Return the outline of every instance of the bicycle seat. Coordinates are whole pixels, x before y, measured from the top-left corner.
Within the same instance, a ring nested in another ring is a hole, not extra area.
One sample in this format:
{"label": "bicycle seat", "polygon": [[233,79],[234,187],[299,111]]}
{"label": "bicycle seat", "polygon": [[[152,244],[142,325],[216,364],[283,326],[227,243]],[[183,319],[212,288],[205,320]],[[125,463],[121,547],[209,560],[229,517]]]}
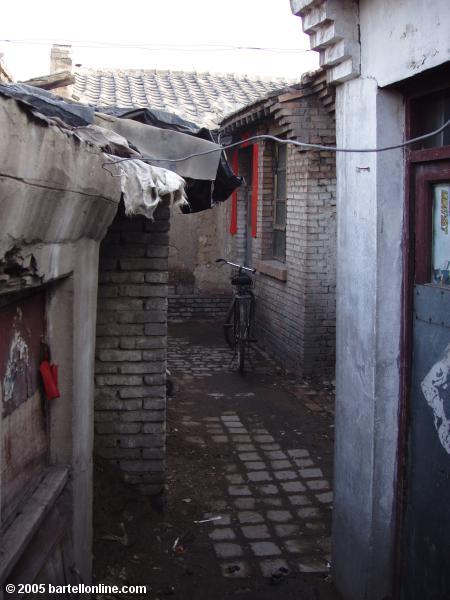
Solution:
{"label": "bicycle seat", "polygon": [[241,275],[234,276],[231,280],[232,285],[236,286],[251,285],[253,281],[251,277],[250,276],[245,274],[241,274]]}

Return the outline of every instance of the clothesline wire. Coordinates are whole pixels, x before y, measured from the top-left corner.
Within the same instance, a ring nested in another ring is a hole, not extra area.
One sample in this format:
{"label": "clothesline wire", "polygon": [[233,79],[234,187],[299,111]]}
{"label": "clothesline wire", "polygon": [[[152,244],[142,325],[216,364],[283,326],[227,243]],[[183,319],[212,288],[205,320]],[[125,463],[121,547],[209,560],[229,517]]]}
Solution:
{"label": "clothesline wire", "polygon": [[[249,137],[244,140],[225,145],[209,150],[194,153],[178,158],[157,158],[146,155],[138,158],[138,160],[153,162],[173,163],[182,162],[193,158],[207,155],[246,145],[251,142],[259,140],[267,140],[286,145],[292,145],[306,149],[348,153],[377,153],[402,148],[437,135],[446,129],[450,124],[450,118],[441,126],[435,130],[394,145],[386,146],[378,148],[366,148],[362,149],[354,148],[343,148],[318,144],[312,144],[295,140],[289,140],[266,134],[261,134]],[[103,164],[117,164],[131,160],[136,160],[136,157],[127,157]]]}

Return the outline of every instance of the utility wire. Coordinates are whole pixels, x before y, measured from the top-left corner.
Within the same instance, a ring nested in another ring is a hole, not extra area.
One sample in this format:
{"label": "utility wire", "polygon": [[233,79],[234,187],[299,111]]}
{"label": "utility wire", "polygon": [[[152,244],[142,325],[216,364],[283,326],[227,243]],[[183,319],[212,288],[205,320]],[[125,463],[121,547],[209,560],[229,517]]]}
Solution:
{"label": "utility wire", "polygon": [[[347,153],[377,153],[402,148],[407,146],[434,136],[445,130],[450,124],[450,118],[440,127],[433,131],[405,141],[401,143],[394,145],[377,148],[366,148],[362,149],[344,148],[301,142],[294,140],[287,140],[275,136],[264,134],[253,136],[237,142],[219,147],[215,149],[205,151],[191,154],[180,158],[168,158],[160,159],[145,155],[137,159],[139,160],[153,162],[168,162],[173,163],[182,162],[192,158],[211,154],[215,152],[221,152],[233,148],[248,144],[249,142],[263,139],[273,141],[280,144],[290,145],[308,149]],[[102,165],[115,164],[131,160],[136,160],[136,157],[127,157]]]}
{"label": "utility wire", "polygon": [[[73,45],[80,48],[101,49],[132,49],[153,51],[159,49],[167,51],[202,51],[206,50],[211,51],[261,51],[279,53],[286,53],[313,52],[309,49],[295,48],[267,47],[249,46],[203,43],[205,44],[172,44],[160,43],[150,44],[146,43],[140,44],[135,44],[111,42],[81,41],[67,40],[57,42],[64,45]],[[53,40],[37,39],[0,39],[0,43],[7,43],[19,45],[49,45],[55,42]]]}

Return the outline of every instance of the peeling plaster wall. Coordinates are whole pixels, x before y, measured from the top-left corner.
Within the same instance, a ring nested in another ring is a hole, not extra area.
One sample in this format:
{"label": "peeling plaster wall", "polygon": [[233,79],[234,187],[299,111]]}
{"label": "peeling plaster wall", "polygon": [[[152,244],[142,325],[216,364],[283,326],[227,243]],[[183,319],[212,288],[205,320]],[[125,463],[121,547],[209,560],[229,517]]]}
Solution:
{"label": "peeling plaster wall", "polygon": [[220,257],[231,258],[231,249],[232,243],[229,234],[231,199],[216,205],[211,209],[195,214],[184,214],[176,210],[172,211],[169,248],[169,293],[168,302],[169,320],[184,321],[192,318],[223,319],[229,306],[231,296],[230,275],[229,269],[216,264],[215,260]]}
{"label": "peeling plaster wall", "polygon": [[359,0],[361,55],[361,77],[374,77],[380,86],[385,86],[402,80],[448,61],[450,50],[448,37],[450,13],[448,0],[434,0],[430,3],[419,0],[406,0],[394,2],[388,0]]}
{"label": "peeling plaster wall", "polygon": [[215,259],[221,257],[228,256],[229,246],[228,234],[229,224],[229,209],[230,199],[208,210],[194,214],[183,214],[177,211],[173,212],[171,222],[169,257],[169,282],[173,287],[175,293],[182,294],[214,295],[229,292],[229,273],[215,264]]}
{"label": "peeling plaster wall", "polygon": [[[15,101],[0,99],[0,262],[0,300],[14,298],[13,293],[25,293],[39,286],[46,291],[46,328],[53,359],[59,366],[61,397],[50,405],[48,466],[69,465],[71,477],[65,488],[70,507],[68,539],[73,539],[74,562],[84,581],[89,583],[91,576],[92,504],[93,387],[98,265],[98,246],[117,210],[120,197],[120,183],[101,168],[104,158],[96,149],[78,141],[68,133],[28,115]],[[0,490],[4,495],[3,482],[0,477]]]}
{"label": "peeling plaster wall", "polygon": [[[342,594],[349,599],[378,599],[390,594],[393,568],[395,480],[398,432],[402,262],[402,244],[404,173],[402,150],[385,154],[361,156],[357,154],[338,156],[337,214],[338,218],[337,269],[337,345],[333,552],[333,567],[336,580]],[[402,97],[398,93],[379,90],[374,79],[359,78],[337,89],[337,144],[348,147],[389,145],[402,138],[404,118]],[[357,129],[350,125],[359,122]],[[369,170],[358,170],[361,165]]]}
{"label": "peeling plaster wall", "polygon": [[[13,100],[0,99],[0,120],[2,135],[0,143],[0,189],[1,193],[0,212],[1,231],[0,242],[0,261],[4,260],[5,254],[20,246],[22,255],[25,259],[33,255],[37,265],[35,273],[44,282],[66,275],[73,270],[73,244],[82,238],[100,240],[103,236],[116,211],[120,196],[120,186],[117,179],[113,179],[102,167],[104,156],[92,147],[61,131],[55,126],[50,126],[31,120],[24,110]],[[2,287],[9,284],[2,280]]]}
{"label": "peeling plaster wall", "polygon": [[[400,406],[400,343],[402,320],[402,238],[404,195],[404,156],[402,150],[377,154],[337,154],[337,345],[334,504],[332,561],[334,577],[341,595],[349,600],[379,600],[392,595],[395,546],[395,518],[398,421]],[[449,60],[448,32],[450,28],[450,12],[447,0],[426,3],[421,0],[359,0],[359,23],[360,37],[361,76],[354,70],[336,90],[337,145],[341,147],[373,147],[394,144],[404,139],[405,110],[402,94],[381,87],[404,80]],[[323,15],[333,13],[333,22],[338,25],[345,20],[344,8],[333,0],[324,0],[318,12],[316,1],[292,0],[292,6],[303,12],[303,25],[311,36],[312,43],[326,33],[329,23]],[[338,81],[328,50],[337,40],[324,38],[320,56],[332,79]],[[353,57],[357,63],[359,48],[354,48]],[[343,33],[342,48],[348,42]]]}
{"label": "peeling plaster wall", "polygon": [[[0,406],[2,425],[0,464],[2,485],[0,522],[2,527],[12,518],[23,499],[38,483],[46,466],[48,443],[45,433],[45,422],[41,407],[42,400],[40,391],[38,374],[41,336],[45,334],[45,294],[39,292],[27,298],[19,299],[14,303],[0,307]],[[29,444],[23,444],[23,438],[29,440]]]}

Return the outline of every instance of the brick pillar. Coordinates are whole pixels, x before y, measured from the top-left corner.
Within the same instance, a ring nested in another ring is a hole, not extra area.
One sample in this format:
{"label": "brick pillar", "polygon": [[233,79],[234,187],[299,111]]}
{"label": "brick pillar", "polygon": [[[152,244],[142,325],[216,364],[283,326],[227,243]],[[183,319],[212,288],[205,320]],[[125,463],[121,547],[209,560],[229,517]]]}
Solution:
{"label": "brick pillar", "polygon": [[108,459],[120,469],[126,482],[138,486],[141,493],[156,494],[163,490],[165,463],[165,436],[167,323],[169,215],[169,207],[163,206],[158,207],[153,223],[143,216],[125,217],[122,205],[100,248],[100,263],[97,320],[95,430],[95,451],[101,456]]}
{"label": "brick pillar", "polygon": [[50,60],[50,73],[52,74],[57,73],[63,71],[72,71],[72,61],[71,52],[72,48],[71,45],[61,44],[53,44],[51,49]]}

